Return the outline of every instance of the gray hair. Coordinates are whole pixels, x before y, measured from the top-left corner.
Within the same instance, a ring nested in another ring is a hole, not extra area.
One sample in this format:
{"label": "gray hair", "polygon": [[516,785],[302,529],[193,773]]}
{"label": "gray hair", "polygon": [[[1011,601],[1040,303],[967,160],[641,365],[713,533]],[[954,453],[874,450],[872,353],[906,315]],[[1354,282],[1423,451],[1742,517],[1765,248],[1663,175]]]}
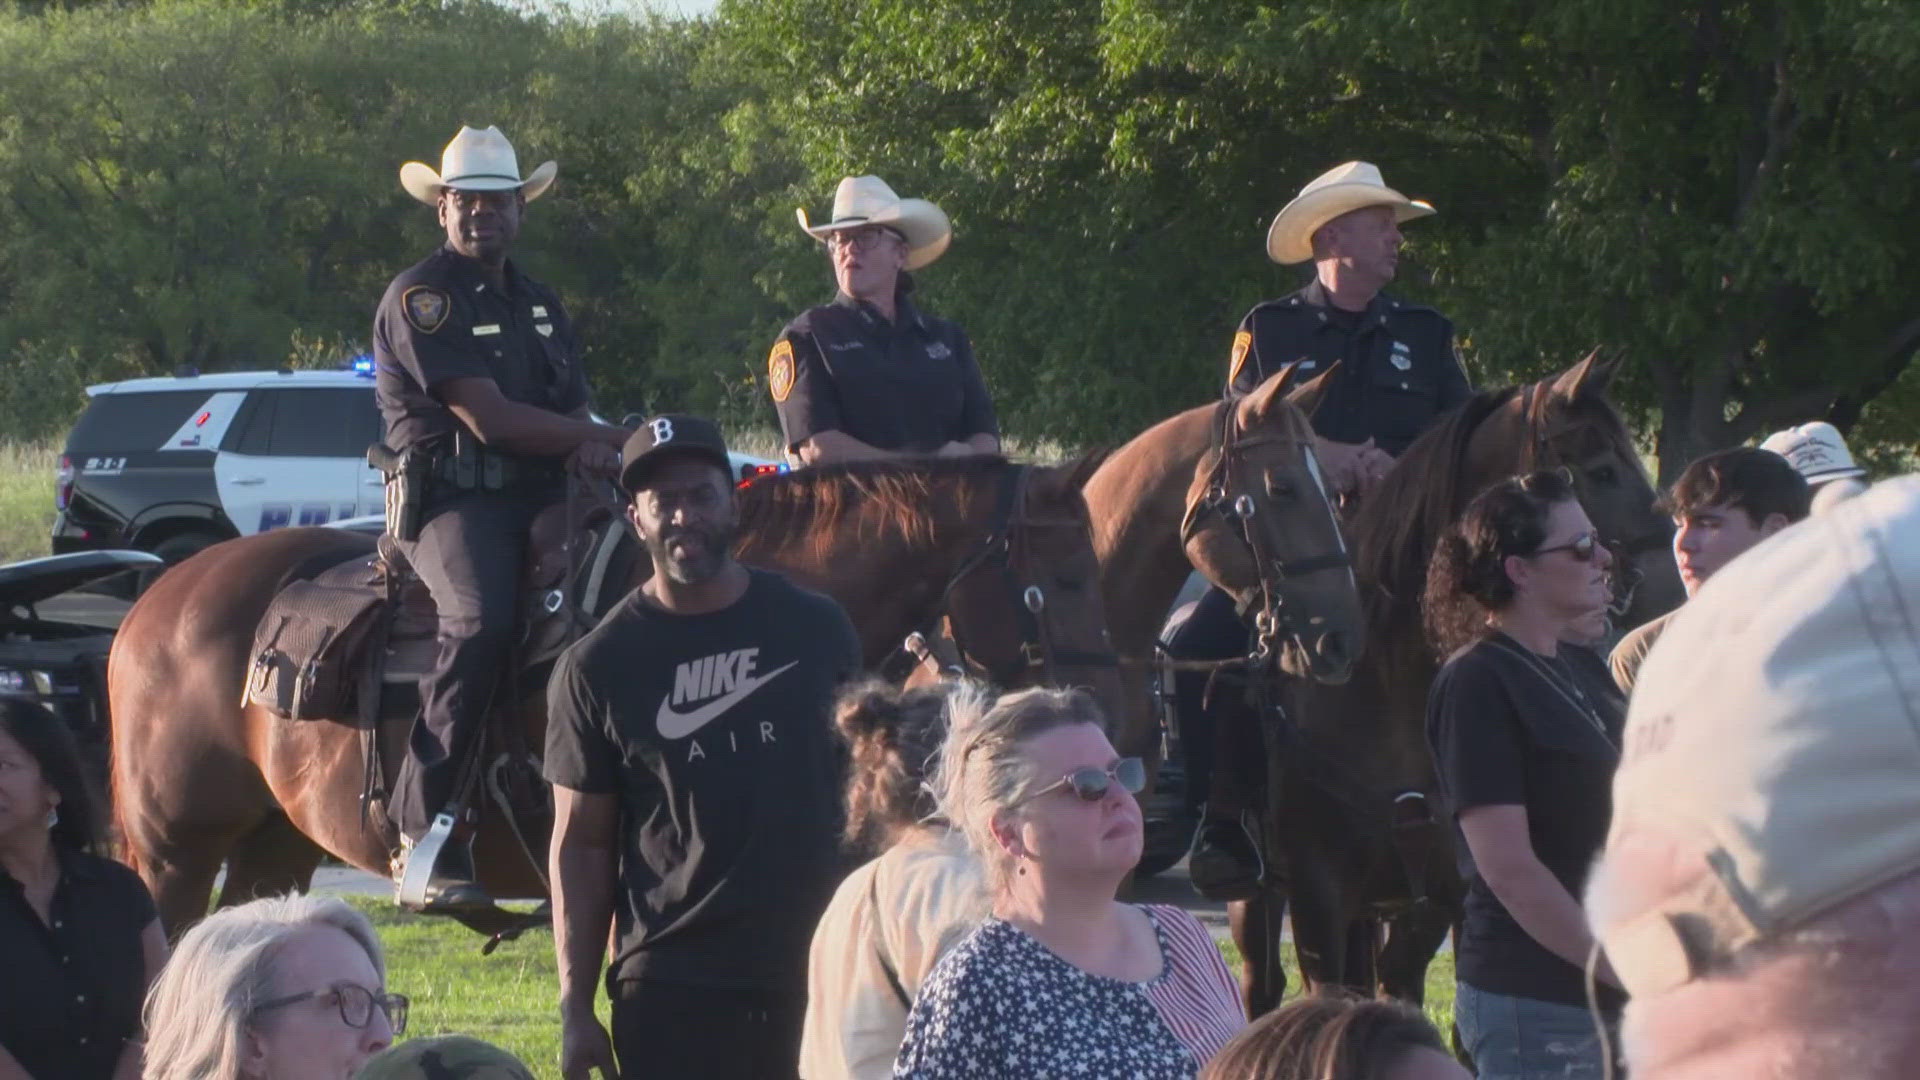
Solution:
{"label": "gray hair", "polygon": [[257,900],[211,914],[184,934],[146,999],[144,1014],[146,1043],[144,1080],[228,1080],[237,1077],[245,1032],[256,1004],[281,992],[275,985],[276,963],[288,941],[308,928],[329,927],[343,931],[364,949],[384,985],[384,952],[369,919],[339,899],[284,896]]}
{"label": "gray hair", "polygon": [[949,697],[948,732],[932,784],[942,815],[961,832],[985,868],[992,891],[998,893],[1008,881],[1013,860],[993,837],[994,818],[1014,803],[1037,780],[1035,767],[1025,751],[1028,741],[1053,729],[1076,724],[1093,724],[1107,731],[1107,720],[1093,697],[1079,689],[1030,688],[995,697],[990,688],[971,682],[955,688]]}

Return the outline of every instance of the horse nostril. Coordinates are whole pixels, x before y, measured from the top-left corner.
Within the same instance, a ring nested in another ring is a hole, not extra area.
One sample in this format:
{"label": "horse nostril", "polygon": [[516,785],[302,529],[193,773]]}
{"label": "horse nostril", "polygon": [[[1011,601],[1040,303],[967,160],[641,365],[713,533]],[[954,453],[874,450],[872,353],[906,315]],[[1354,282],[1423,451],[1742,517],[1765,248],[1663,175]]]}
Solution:
{"label": "horse nostril", "polygon": [[1333,663],[1341,663],[1346,659],[1347,653],[1343,635],[1337,631],[1330,631],[1320,636],[1317,651],[1323,660]]}

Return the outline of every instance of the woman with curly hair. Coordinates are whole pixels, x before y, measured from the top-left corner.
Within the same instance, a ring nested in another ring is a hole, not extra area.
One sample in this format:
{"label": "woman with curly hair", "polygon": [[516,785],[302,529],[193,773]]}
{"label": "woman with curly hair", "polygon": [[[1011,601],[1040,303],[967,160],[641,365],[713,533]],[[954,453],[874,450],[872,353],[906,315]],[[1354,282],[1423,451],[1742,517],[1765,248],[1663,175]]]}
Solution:
{"label": "woman with curly hair", "polygon": [[1589,865],[1604,842],[1610,819],[1610,792],[1626,710],[1601,656],[1580,645],[1610,598],[1609,570],[1613,561],[1562,472],[1539,472],[1498,483],[1475,498],[1438,544],[1429,571],[1424,610],[1431,640],[1447,659],[1430,689],[1426,725],[1444,793],[1457,823],[1462,874],[1469,884],[1463,926],[1457,934],[1457,1026],[1483,1080],[1601,1076],[1603,1032],[1588,1011],[1585,970],[1594,956],[1604,1014],[1618,1015],[1617,979],[1597,951],[1578,900]]}
{"label": "woman with curly hair", "polygon": [[948,685],[902,690],[871,681],[842,693],[832,718],[850,753],[845,835],[848,843],[879,854],[843,881],[816,930],[809,958],[809,989],[799,1070],[806,1080],[890,1077],[913,998],[934,963],[989,913],[984,873],[963,839],[939,818],[927,782],[947,731]]}

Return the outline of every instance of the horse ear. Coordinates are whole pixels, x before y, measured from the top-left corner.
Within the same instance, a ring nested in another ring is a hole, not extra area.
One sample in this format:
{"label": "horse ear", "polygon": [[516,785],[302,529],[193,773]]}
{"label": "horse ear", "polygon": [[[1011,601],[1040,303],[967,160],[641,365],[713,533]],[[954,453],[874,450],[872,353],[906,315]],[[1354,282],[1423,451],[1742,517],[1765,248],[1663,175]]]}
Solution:
{"label": "horse ear", "polygon": [[1563,373],[1555,380],[1553,391],[1556,397],[1568,401],[1585,398],[1592,399],[1603,397],[1618,367],[1618,360],[1603,360],[1600,356],[1600,350],[1596,347],[1580,361]]}
{"label": "horse ear", "polygon": [[1269,415],[1276,402],[1286,400],[1286,394],[1293,381],[1296,364],[1289,363],[1270,376],[1241,400],[1238,406],[1238,417],[1243,428],[1252,426],[1258,419]]}
{"label": "horse ear", "polygon": [[1332,375],[1340,366],[1342,361],[1336,360],[1326,370],[1316,377],[1293,388],[1287,395],[1287,400],[1302,412],[1306,417],[1311,417],[1318,408],[1328,389]]}

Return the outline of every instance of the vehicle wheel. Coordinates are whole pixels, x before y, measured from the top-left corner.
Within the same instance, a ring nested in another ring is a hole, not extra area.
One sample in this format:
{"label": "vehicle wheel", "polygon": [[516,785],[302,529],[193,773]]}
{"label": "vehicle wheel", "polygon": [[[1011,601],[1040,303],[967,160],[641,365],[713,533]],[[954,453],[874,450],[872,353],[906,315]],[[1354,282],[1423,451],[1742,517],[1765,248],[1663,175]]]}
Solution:
{"label": "vehicle wheel", "polygon": [[194,531],[172,535],[151,548],[152,553],[162,559],[165,565],[156,569],[141,571],[137,574],[136,595],[143,593],[166,570],[216,543],[220,542],[221,538],[210,533]]}

